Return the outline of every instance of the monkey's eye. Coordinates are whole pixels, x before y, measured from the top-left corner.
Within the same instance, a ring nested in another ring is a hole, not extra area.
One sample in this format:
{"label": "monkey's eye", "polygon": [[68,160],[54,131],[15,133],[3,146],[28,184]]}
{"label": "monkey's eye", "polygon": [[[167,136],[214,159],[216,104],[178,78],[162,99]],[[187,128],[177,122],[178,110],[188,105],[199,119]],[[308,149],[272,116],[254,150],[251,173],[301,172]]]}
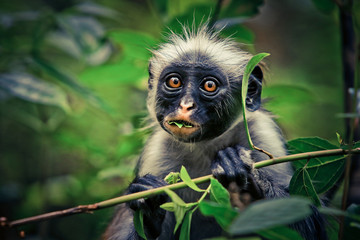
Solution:
{"label": "monkey's eye", "polygon": [[216,81],[215,83],[213,80],[208,80],[204,82],[203,89],[207,91],[208,92],[212,92],[216,91],[217,87]]}
{"label": "monkey's eye", "polygon": [[178,88],[182,86],[182,84],[179,78],[175,76],[173,76],[167,79],[169,80],[166,81],[166,85],[171,88]]}

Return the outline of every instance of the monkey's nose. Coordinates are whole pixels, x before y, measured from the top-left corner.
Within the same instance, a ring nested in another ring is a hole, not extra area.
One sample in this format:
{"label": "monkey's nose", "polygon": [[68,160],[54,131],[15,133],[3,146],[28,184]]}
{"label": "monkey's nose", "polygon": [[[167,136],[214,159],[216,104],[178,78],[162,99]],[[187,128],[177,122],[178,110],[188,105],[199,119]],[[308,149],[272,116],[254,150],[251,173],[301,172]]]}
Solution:
{"label": "monkey's nose", "polygon": [[186,102],[181,102],[180,105],[182,111],[185,112],[191,111],[191,110],[195,108],[195,106],[194,102],[188,102],[184,103]]}

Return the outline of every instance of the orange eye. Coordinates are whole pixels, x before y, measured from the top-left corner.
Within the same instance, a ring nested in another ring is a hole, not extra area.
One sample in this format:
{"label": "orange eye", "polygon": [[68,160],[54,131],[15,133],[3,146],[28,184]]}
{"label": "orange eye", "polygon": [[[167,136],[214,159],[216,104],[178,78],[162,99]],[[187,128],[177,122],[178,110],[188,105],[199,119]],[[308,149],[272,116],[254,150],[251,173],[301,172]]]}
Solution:
{"label": "orange eye", "polygon": [[217,86],[215,82],[210,80],[209,80],[205,82],[204,85],[204,90],[208,91],[209,92],[214,92],[217,88]]}
{"label": "orange eye", "polygon": [[182,84],[181,83],[180,79],[177,77],[172,77],[168,79],[167,82],[167,86],[168,86],[172,88],[177,88],[181,87]]}

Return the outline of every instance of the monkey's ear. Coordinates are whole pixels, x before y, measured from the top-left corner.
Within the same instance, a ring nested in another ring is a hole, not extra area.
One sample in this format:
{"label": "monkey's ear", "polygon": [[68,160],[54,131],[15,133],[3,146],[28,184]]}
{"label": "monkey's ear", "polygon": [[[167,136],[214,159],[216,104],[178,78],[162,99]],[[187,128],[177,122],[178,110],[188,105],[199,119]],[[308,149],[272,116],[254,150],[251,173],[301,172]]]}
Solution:
{"label": "monkey's ear", "polygon": [[261,97],[262,87],[263,73],[260,67],[256,66],[251,74],[250,78],[249,79],[248,90],[246,100],[246,106],[249,111],[255,111],[259,109],[261,104]]}

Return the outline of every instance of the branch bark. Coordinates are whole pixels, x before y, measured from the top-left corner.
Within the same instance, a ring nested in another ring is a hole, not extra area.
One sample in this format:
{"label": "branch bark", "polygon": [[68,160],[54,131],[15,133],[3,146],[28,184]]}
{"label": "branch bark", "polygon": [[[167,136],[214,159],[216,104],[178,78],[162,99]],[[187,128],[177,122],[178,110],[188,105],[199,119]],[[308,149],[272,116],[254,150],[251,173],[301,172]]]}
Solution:
{"label": "branch bark", "polygon": [[[149,190],[127,195],[122,196],[115,198],[103,201],[98,203],[86,205],[82,205],[64,210],[57,211],[22,219],[13,221],[9,221],[4,217],[0,217],[0,227],[10,227],[10,228],[26,224],[43,221],[58,217],[67,216],[80,213],[90,213],[97,210],[110,207],[133,200],[150,197],[157,194],[162,193],[166,190],[164,189],[176,190],[187,186],[183,181],[178,183],[174,184]],[[285,162],[294,161],[304,159],[309,159],[317,157],[332,156],[352,154],[360,154],[360,148],[350,150],[336,149],[319,151],[296,154],[286,156],[262,161],[253,164],[253,167],[257,169],[268,166]],[[208,182],[214,175],[208,175],[193,179],[193,182],[197,184]]]}

